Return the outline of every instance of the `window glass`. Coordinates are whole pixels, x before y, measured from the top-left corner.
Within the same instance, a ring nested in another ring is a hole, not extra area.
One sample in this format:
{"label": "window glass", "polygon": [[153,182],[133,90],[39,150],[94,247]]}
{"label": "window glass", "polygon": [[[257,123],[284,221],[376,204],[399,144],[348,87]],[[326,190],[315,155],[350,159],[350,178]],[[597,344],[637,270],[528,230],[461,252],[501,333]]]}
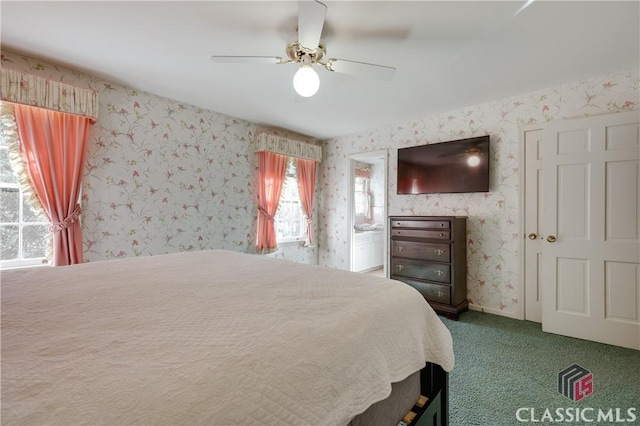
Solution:
{"label": "window glass", "polygon": [[1,260],[11,260],[19,258],[19,227],[16,225],[0,225],[0,248]]}
{"label": "window glass", "polygon": [[12,169],[9,154],[9,150],[0,134],[0,268],[43,264],[51,242],[51,234],[48,229],[49,225],[46,215],[39,209],[34,208],[19,187],[17,176]]}
{"label": "window glass", "polygon": [[367,198],[369,194],[368,186],[369,180],[368,178],[360,177],[356,177],[354,182],[355,186],[354,196],[355,194],[355,214],[361,216],[367,216],[367,211],[368,207]]}
{"label": "window glass", "polygon": [[47,254],[47,250],[49,242],[48,236],[50,233],[48,230],[48,225],[36,224],[38,225],[23,225],[22,230],[22,257],[25,259],[44,258]]}
{"label": "window glass", "polygon": [[2,206],[0,210],[0,223],[15,222],[19,222],[19,216],[20,192],[18,188],[10,188],[4,187],[0,189],[0,206]]}
{"label": "window glass", "polygon": [[14,174],[10,164],[9,155],[9,151],[7,147],[3,146],[4,144],[0,146],[0,182],[11,183],[18,183],[17,178]]}
{"label": "window glass", "polygon": [[275,218],[276,234],[278,242],[296,241],[304,238],[306,218],[301,204],[299,192],[295,162],[290,158],[287,167],[286,177],[282,191],[278,209]]}

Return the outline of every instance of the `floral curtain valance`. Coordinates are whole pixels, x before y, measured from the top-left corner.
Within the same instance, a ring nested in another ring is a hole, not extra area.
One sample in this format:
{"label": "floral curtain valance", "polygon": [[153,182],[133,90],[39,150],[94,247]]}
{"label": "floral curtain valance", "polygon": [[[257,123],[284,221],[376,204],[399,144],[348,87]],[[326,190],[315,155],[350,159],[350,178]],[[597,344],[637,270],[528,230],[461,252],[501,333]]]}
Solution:
{"label": "floral curtain valance", "polygon": [[26,105],[87,117],[94,121],[98,118],[98,99],[96,90],[82,88],[65,83],[54,81],[19,71],[2,67],[1,72],[1,79],[0,98],[5,101],[13,103]]}
{"label": "floral curtain valance", "polygon": [[257,136],[257,147],[256,152],[265,151],[272,152],[291,157],[307,159],[320,162],[322,157],[322,151],[321,147],[307,143],[286,138],[278,136],[265,134],[264,133]]}

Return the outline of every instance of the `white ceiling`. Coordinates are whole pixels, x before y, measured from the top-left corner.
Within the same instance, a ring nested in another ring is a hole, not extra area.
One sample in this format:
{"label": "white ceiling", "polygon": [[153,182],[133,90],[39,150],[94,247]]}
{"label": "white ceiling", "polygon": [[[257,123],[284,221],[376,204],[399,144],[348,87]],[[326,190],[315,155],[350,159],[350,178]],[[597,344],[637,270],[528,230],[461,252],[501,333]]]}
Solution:
{"label": "white ceiling", "polygon": [[217,64],[210,60],[210,55],[262,55],[285,56],[285,44],[296,40],[297,8],[296,1],[192,1],[108,1],[41,2],[4,0],[0,3],[2,48],[91,73],[108,80],[257,123],[280,127],[323,139],[361,131],[503,97],[515,95],[600,74],[639,67],[640,1],[537,1],[516,15],[526,1],[324,1],[328,8],[323,39],[327,47],[327,56],[398,67],[393,81],[383,82],[318,70],[321,81],[320,91],[306,102],[297,101],[292,85],[296,64]]}

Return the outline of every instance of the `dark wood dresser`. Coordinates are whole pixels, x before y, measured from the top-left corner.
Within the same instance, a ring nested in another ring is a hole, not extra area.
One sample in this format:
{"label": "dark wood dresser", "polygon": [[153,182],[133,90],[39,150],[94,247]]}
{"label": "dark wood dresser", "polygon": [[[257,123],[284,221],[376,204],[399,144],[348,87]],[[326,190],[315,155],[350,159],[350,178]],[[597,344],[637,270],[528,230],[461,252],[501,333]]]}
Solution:
{"label": "dark wood dresser", "polygon": [[448,318],[457,320],[460,313],[468,308],[467,295],[466,217],[452,216],[390,216],[390,277],[408,284],[417,289],[425,298],[437,313],[446,314]]}

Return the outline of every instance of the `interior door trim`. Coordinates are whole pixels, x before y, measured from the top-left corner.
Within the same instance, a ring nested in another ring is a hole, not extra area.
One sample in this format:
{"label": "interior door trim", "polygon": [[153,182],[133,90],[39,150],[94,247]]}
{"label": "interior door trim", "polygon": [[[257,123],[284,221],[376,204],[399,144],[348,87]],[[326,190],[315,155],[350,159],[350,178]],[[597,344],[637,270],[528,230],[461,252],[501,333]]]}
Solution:
{"label": "interior door trim", "polygon": [[353,164],[357,161],[365,162],[369,159],[383,157],[384,175],[384,210],[383,214],[385,218],[384,243],[384,249],[383,268],[386,277],[390,276],[388,272],[389,231],[386,224],[388,213],[389,183],[389,149],[378,149],[380,150],[366,151],[351,154],[347,156],[347,171],[345,174],[348,180],[346,184],[348,189],[348,219],[346,222],[347,247],[349,256],[349,270],[352,271],[354,264],[353,241],[353,231],[355,223],[354,215],[355,207],[355,198],[353,181],[355,176]]}

